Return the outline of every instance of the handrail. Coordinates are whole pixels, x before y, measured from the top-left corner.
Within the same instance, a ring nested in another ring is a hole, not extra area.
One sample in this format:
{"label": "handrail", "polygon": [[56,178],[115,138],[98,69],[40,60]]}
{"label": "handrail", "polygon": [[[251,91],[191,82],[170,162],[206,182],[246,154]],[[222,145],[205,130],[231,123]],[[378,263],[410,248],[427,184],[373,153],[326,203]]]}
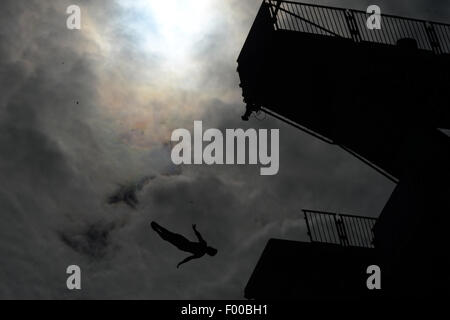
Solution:
{"label": "handrail", "polygon": [[450,24],[403,17],[387,14],[381,14],[381,29],[369,30],[365,24],[370,15],[362,10],[348,9],[289,1],[271,0],[263,0],[269,6],[276,30],[288,30],[327,36],[341,37],[358,42],[370,42],[388,45],[396,45],[400,39],[415,39],[418,49],[431,51],[437,54],[450,54]]}
{"label": "handrail", "polygon": [[311,242],[326,243],[336,244],[347,247],[357,247],[374,248],[374,237],[373,228],[377,220],[376,218],[358,216],[346,214],[340,214],[314,210],[308,210],[304,209],[303,212],[307,227],[309,237]]}

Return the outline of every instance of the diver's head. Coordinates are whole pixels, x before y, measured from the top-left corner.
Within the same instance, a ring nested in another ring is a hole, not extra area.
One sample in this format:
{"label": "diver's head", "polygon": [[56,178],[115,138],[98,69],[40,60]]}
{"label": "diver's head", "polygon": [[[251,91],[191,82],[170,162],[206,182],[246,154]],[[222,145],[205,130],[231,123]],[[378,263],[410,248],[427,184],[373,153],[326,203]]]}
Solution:
{"label": "diver's head", "polygon": [[215,256],[217,254],[218,250],[214,248],[208,246],[206,249],[206,253],[211,256]]}

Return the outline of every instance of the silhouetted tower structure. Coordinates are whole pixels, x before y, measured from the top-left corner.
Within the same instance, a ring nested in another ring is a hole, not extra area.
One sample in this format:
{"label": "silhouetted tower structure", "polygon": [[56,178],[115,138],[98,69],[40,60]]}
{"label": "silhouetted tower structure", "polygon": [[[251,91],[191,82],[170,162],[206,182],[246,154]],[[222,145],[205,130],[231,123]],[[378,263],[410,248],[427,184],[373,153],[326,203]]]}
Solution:
{"label": "silhouetted tower structure", "polygon": [[[360,264],[358,271],[369,261],[376,261],[383,266],[384,292],[389,296],[406,295],[448,294],[450,242],[446,232],[450,225],[450,137],[440,130],[450,128],[450,25],[383,14],[381,18],[381,29],[370,30],[366,24],[370,14],[361,11],[283,1],[264,0],[238,58],[238,69],[244,101],[247,105],[243,119],[248,120],[252,112],[261,110],[315,136],[323,141],[340,146],[397,184],[394,191],[373,228],[375,249],[349,255],[350,248],[338,243],[340,255],[349,256],[342,269],[351,268],[350,264]],[[272,270],[285,249],[288,257],[294,245],[271,240],[246,289],[247,298],[269,297],[275,293],[291,297],[308,296],[298,290],[294,281],[282,290],[275,284],[267,284],[263,278],[270,276],[265,270]],[[317,251],[329,249],[328,245],[298,243],[297,259],[304,259],[312,245]],[[335,253],[321,255],[317,263],[334,263]],[[360,279],[365,289],[365,269]],[[326,286],[317,291],[317,295],[325,294]],[[293,296],[287,293],[291,289],[297,293]]]}

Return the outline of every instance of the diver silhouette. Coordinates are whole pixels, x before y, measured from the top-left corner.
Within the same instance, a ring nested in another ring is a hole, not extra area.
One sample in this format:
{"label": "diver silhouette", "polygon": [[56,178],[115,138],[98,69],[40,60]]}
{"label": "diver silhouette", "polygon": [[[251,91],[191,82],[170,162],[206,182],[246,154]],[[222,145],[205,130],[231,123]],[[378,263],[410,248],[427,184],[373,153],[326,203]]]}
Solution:
{"label": "diver silhouette", "polygon": [[189,240],[183,236],[179,234],[174,233],[168,230],[156,223],[157,222],[151,221],[151,226],[160,236],[164,240],[169,242],[180,250],[192,253],[193,255],[189,256],[179,263],[178,262],[177,269],[181,265],[191,260],[200,258],[206,254],[213,256],[217,254],[218,250],[214,248],[208,246],[206,241],[202,238],[201,234],[197,230],[195,224],[191,225],[198,239],[198,242],[193,242]]}

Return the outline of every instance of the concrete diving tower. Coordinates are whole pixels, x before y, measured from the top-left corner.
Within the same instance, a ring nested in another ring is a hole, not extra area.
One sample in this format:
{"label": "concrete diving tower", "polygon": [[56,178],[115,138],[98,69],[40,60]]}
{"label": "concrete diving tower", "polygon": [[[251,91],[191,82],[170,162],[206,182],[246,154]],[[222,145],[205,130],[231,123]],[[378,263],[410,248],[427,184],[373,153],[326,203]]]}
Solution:
{"label": "concrete diving tower", "polygon": [[347,149],[396,181],[401,176],[405,159],[410,156],[406,150],[411,137],[422,130],[441,128],[450,128],[449,88],[450,60],[450,25],[388,15],[381,15],[381,30],[369,30],[366,25],[369,14],[362,11],[282,1],[265,0],[261,6],[238,59],[238,69],[244,101],[247,105],[246,119],[250,112],[262,109],[298,125],[328,142],[337,144]]}
{"label": "concrete diving tower", "polygon": [[[255,19],[238,59],[238,70],[246,110],[242,120],[248,120],[253,113],[261,110],[328,143],[338,145],[395,183],[396,187],[375,224],[370,229],[373,235],[370,248],[357,248],[339,243],[312,241],[308,243],[270,240],[246,288],[246,298],[253,298],[346,297],[372,297],[361,284],[361,267],[374,261],[383,267],[384,296],[395,297],[409,296],[450,295],[450,279],[446,274],[450,268],[450,239],[447,235],[450,222],[450,137],[439,129],[450,129],[450,25],[446,24],[382,14],[380,30],[367,28],[366,22],[370,15],[362,11],[284,1],[264,0]],[[343,278],[329,276],[336,281],[322,281],[326,271],[323,264],[336,266]],[[272,276],[280,281],[268,281]],[[360,270],[350,273],[344,270]]]}

